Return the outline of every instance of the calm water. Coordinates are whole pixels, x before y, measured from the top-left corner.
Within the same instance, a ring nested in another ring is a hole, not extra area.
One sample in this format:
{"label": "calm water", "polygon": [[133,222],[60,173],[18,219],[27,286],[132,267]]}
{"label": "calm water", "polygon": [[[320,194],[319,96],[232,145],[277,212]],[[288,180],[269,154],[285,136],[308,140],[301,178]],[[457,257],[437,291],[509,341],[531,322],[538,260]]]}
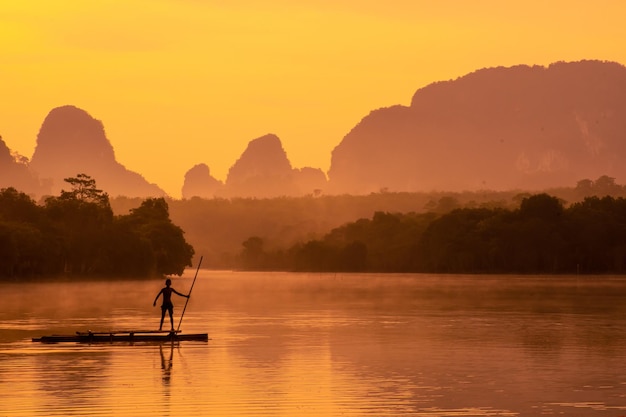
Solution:
{"label": "calm water", "polygon": [[[0,318],[0,416],[13,416],[425,416],[626,416],[626,277],[555,277],[244,273],[200,271],[181,326],[184,332],[209,332],[210,342],[183,342],[179,344],[43,344],[30,342],[32,337],[78,331],[158,327],[160,309],[151,305],[163,281],[153,281],[3,285]],[[187,293],[195,272],[173,280],[176,289]],[[176,314],[179,318],[186,299],[175,297]]]}

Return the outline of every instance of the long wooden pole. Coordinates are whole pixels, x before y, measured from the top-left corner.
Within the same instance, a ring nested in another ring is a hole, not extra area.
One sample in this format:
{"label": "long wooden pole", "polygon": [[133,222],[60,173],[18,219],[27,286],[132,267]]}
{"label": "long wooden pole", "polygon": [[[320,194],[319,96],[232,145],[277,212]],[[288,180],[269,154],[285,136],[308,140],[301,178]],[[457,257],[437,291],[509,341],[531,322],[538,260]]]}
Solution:
{"label": "long wooden pole", "polygon": [[177,331],[178,333],[180,330],[180,328],[183,318],[189,299],[198,274],[203,257],[201,255],[197,268],[191,288],[190,288],[188,296],[183,310],[181,316],[178,326]]}

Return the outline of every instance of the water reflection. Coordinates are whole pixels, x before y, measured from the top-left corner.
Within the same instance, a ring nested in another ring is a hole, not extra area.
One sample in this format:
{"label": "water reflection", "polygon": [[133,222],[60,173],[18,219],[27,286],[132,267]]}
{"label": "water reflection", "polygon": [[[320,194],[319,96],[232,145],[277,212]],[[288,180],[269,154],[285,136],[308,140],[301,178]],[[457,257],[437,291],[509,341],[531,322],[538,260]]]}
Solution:
{"label": "water reflection", "polygon": [[94,283],[84,289],[79,283],[62,290],[70,298],[91,294],[93,303],[107,305],[106,311],[76,304],[26,307],[26,301],[45,293],[48,283],[26,295],[8,287],[9,307],[0,314],[0,401],[5,408],[0,416],[47,415],[124,416],[128,415],[313,416],[329,415],[388,416],[521,416],[553,415],[617,417],[626,413],[625,341],[626,335],[626,305],[616,302],[626,296],[626,279],[606,277],[582,283],[579,278],[459,277],[392,275],[341,275],[204,273],[200,274],[185,316],[184,332],[209,332],[211,342],[171,344],[36,345],[29,338],[44,333],[66,333],[89,328],[95,324],[112,328],[151,327],[155,323],[151,297],[155,282],[120,282],[115,292],[127,294],[119,301],[106,296],[109,283]]}
{"label": "water reflection", "polygon": [[40,374],[36,381],[38,386],[37,392],[41,393],[41,398],[48,400],[42,403],[45,408],[55,409],[66,408],[68,403],[71,403],[73,408],[87,408],[97,406],[101,397],[99,393],[101,387],[106,386],[111,353],[104,351],[99,351],[77,347],[73,349],[63,349],[59,352],[51,352],[50,354],[34,356],[34,365]]}
{"label": "water reflection", "polygon": [[166,358],[164,351],[164,345],[162,344],[159,345],[159,349],[161,358],[161,368],[163,372],[162,379],[165,385],[169,385],[171,378],[171,374],[173,362],[174,346],[174,341],[166,345],[169,345],[169,356]]}

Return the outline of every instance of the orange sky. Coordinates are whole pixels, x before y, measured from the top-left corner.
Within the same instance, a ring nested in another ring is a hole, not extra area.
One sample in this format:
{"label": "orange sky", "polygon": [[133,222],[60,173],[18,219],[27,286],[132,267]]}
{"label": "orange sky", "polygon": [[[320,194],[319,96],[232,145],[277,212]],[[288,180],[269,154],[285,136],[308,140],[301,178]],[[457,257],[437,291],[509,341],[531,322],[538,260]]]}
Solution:
{"label": "orange sky", "polygon": [[268,0],[219,1],[207,0],[42,0],[25,2],[3,1],[0,10],[0,133],[9,148],[31,158],[40,124],[52,108],[68,104],[78,106],[103,122],[119,162],[165,189],[172,197],[179,198],[185,172],[197,163],[206,163],[215,177],[222,180],[251,140],[270,132],[279,135],[293,167],[313,166],[328,171],[332,150],[358,121],[374,109],[395,104],[408,104],[415,90],[435,81],[451,79],[483,67],[594,59],[616,61],[626,65],[625,26],[626,2],[619,0],[580,1],[424,0],[324,0],[312,1]]}

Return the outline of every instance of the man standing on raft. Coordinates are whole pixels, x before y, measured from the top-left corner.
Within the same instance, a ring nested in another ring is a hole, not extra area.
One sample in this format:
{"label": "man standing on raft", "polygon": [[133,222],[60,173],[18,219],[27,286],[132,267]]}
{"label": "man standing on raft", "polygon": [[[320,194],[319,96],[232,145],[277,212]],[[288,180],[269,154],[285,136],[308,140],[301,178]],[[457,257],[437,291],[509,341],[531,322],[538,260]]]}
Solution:
{"label": "man standing on raft", "polygon": [[187,295],[180,293],[171,287],[171,280],[168,278],[165,283],[166,287],[162,288],[160,292],[157,295],[152,305],[155,306],[159,296],[163,295],[163,298],[161,308],[161,318],[159,330],[162,330],[163,323],[166,311],[168,310],[171,324],[171,330],[174,331],[173,310],[173,305],[171,299],[172,292],[176,294],[183,297],[189,298],[189,295]]}

